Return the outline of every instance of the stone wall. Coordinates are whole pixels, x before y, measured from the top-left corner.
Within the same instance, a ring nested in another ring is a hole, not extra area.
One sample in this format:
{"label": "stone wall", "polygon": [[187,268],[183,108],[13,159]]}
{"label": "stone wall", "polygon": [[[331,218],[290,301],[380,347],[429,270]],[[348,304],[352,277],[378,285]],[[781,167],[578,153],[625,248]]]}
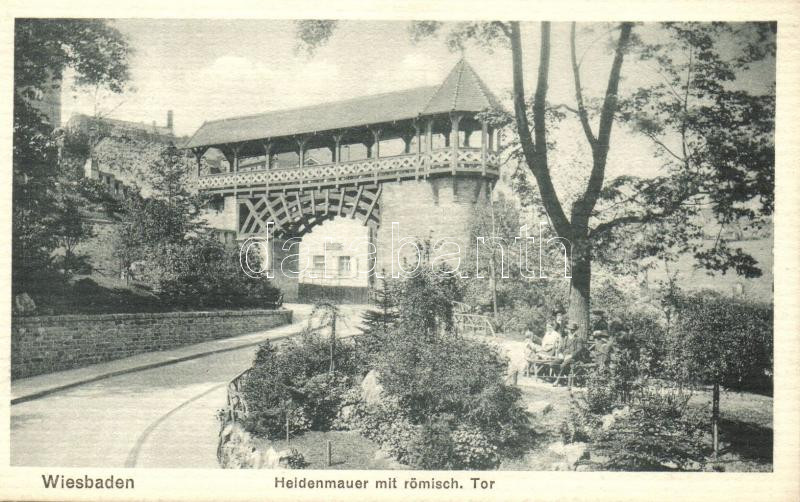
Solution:
{"label": "stone wall", "polygon": [[99,274],[110,277],[120,277],[120,264],[118,259],[114,255],[114,243],[116,231],[119,224],[109,219],[92,216],[85,218],[92,226],[94,236],[78,244],[75,251],[77,255],[87,255],[93,269]]}
{"label": "stone wall", "polygon": [[12,379],[76,368],[146,352],[165,350],[187,345],[254,332],[290,323],[292,318],[292,312],[287,310],[250,310],[242,311],[187,312],[141,314],[73,315],[26,317],[16,317],[12,319],[11,361]]}
{"label": "stone wall", "polygon": [[[377,259],[376,272],[391,277],[393,268],[396,274],[401,274],[400,265],[407,259],[405,269],[413,269],[416,261],[415,249],[410,245],[400,247],[404,242],[429,240],[432,246],[438,239],[447,239],[448,243],[433,251],[434,256],[460,252],[460,267],[466,267],[467,246],[475,246],[469,234],[469,226],[477,203],[488,200],[488,188],[485,180],[477,177],[456,177],[447,176],[425,180],[384,183],[380,201],[381,224],[377,232]],[[456,256],[450,256],[446,262],[438,261],[451,269],[457,266]],[[397,223],[394,247],[392,241],[392,223]],[[470,274],[474,273],[474,263],[471,270],[467,269]]]}

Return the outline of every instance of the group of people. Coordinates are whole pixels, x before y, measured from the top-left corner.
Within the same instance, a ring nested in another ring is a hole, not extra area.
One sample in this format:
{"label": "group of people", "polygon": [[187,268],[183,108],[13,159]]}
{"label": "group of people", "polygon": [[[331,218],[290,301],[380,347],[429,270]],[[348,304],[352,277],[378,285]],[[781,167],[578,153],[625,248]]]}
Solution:
{"label": "group of people", "polygon": [[529,328],[526,332],[526,357],[528,361],[547,361],[551,364],[559,366],[559,373],[554,384],[557,384],[564,373],[568,373],[574,363],[595,363],[600,367],[607,367],[610,363],[614,352],[618,350],[629,351],[635,349],[635,339],[620,321],[612,321],[610,328],[603,310],[596,310],[592,312],[590,335],[581,335],[578,324],[574,322],[566,323],[563,310],[555,309],[546,323],[544,335],[540,338],[535,336]]}

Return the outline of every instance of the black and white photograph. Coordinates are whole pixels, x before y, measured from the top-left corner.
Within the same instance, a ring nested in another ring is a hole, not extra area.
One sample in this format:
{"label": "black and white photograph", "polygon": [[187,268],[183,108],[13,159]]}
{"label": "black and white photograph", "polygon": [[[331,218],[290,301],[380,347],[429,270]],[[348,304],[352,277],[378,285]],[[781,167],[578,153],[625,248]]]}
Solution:
{"label": "black and white photograph", "polygon": [[[13,108],[2,120],[9,131],[6,278],[8,305],[8,473],[25,472],[32,491],[57,499],[116,497],[142,500],[148,471],[164,477],[234,479],[233,469],[260,481],[261,499],[371,500],[382,497],[439,500],[529,499],[511,479],[601,480],[594,473],[646,473],[722,484],[736,473],[778,473],[778,428],[786,426],[796,448],[795,401],[779,402],[797,383],[779,383],[778,354],[797,359],[797,312],[776,311],[777,282],[797,279],[796,242],[776,233],[776,217],[793,220],[797,207],[776,195],[776,132],[781,22],[772,17],[629,21],[619,11],[601,21],[540,20],[532,11],[471,19],[468,1],[457,18],[416,15],[395,19],[253,13],[250,18],[167,16],[15,16],[8,20]],[[763,495],[768,500],[790,500],[797,495],[795,480]]]}

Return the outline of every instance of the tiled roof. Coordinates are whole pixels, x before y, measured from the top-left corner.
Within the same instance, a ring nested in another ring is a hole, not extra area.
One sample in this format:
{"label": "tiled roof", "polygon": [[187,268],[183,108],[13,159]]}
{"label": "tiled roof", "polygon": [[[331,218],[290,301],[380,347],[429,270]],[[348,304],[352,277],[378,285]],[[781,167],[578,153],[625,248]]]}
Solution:
{"label": "tiled roof", "polygon": [[461,59],[440,86],[424,87],[310,106],[205,122],[184,147],[189,148],[310,133],[411,119],[424,115],[431,115],[455,111],[478,112],[488,108],[499,106],[498,102],[468,63]]}

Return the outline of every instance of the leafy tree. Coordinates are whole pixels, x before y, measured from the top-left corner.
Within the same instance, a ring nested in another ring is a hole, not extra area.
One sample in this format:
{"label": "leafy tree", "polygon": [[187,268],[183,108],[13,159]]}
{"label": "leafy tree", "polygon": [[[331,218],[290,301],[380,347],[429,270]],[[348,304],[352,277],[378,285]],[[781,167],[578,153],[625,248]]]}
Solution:
{"label": "leafy tree", "polygon": [[117,230],[115,242],[115,254],[120,261],[123,271],[129,270],[131,264],[152,252],[153,247],[183,243],[187,239],[205,231],[205,227],[197,218],[204,199],[201,195],[193,194],[187,190],[190,168],[186,155],[171,145],[162,149],[153,163],[146,171],[150,194],[146,198],[140,193],[132,193],[124,203],[120,225]]}
{"label": "leafy tree", "polygon": [[711,292],[702,292],[694,295],[679,295],[675,300],[677,314],[676,333],[689,367],[689,372],[702,382],[712,384],[712,426],[715,453],[718,449],[718,428],[720,412],[720,385],[739,390],[754,390],[772,394],[773,358],[773,310],[771,305],[764,305],[749,301],[726,298]]}
{"label": "leafy tree", "polygon": [[53,223],[52,231],[58,245],[64,251],[62,267],[66,275],[81,269],[86,270],[86,257],[76,256],[76,248],[79,243],[94,236],[94,231],[91,223],[84,218],[80,211],[85,201],[79,194],[62,193],[58,205],[57,215]]}
{"label": "leafy tree", "polygon": [[[128,78],[128,58],[131,50],[121,33],[102,20],[68,19],[17,19],[15,24],[14,69],[13,188],[12,249],[12,281],[14,291],[30,288],[37,281],[52,274],[52,253],[59,245],[59,239],[53,229],[58,224],[64,229],[65,215],[74,214],[73,207],[64,208],[66,212],[59,210],[60,192],[64,187],[57,182],[60,174],[58,162],[58,143],[52,132],[53,125],[45,124],[42,115],[30,104],[54,81],[61,80],[65,69],[70,68],[75,71],[77,86],[102,86],[119,93]],[[74,238],[76,226],[69,232]]]}
{"label": "leafy tree", "polygon": [[[730,269],[751,276],[759,274],[753,258],[740,250],[729,250],[719,239],[710,250],[697,245],[697,225],[686,224],[699,205],[709,205],[716,219],[725,225],[737,217],[772,213],[774,166],[774,87],[760,94],[737,85],[737,78],[752,64],[772,59],[775,50],[774,23],[726,24],[668,23],[657,26],[656,43],[634,32],[634,23],[613,24],[605,35],[616,33],[604,95],[594,100],[584,94],[575,23],[570,32],[570,56],[576,105],[549,103],[551,23],[541,23],[537,79],[532,101],[528,101],[524,83],[523,44],[520,22],[462,22],[449,25],[434,20],[411,23],[411,39],[418,40],[446,31],[445,42],[454,51],[470,41],[489,49],[511,47],[514,116],[521,160],[535,179],[538,194],[555,233],[571,242],[571,270],[569,316],[585,333],[589,324],[592,261],[599,258],[612,260],[625,246],[632,248],[634,257],[664,254],[672,250],[693,252],[701,265],[723,271]],[[590,175],[569,207],[564,196],[556,191],[551,169],[552,111],[565,110],[581,125],[589,150]],[[605,179],[614,121],[622,119],[672,157],[662,167],[663,175],[650,178],[627,176]],[[664,83],[641,84],[629,97],[620,94],[624,63],[635,50],[641,60],[658,64]],[[300,44],[309,52],[332,36],[336,21],[298,21],[296,27]],[[682,149],[675,152],[664,138],[677,136]],[[629,238],[634,229],[640,237],[631,243]],[[652,27],[637,28],[643,33]]]}

